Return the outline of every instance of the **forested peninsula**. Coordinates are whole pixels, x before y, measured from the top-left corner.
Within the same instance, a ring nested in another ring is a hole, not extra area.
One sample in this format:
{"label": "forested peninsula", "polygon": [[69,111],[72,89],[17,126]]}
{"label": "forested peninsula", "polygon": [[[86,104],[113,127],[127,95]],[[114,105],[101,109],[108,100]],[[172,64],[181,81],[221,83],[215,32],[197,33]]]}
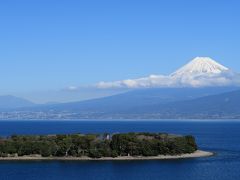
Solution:
{"label": "forested peninsula", "polygon": [[96,160],[100,159],[111,160],[117,159],[121,160],[136,159],[170,159],[176,157],[176,158],[208,156],[212,154],[201,151],[197,151],[198,149],[194,136],[186,136],[174,135],[163,133],[133,133],[111,134],[106,133],[104,134],[80,134],[58,135],[13,135],[9,137],[0,137],[0,160],[27,160],[36,159],[42,160],[46,159],[53,160]]}

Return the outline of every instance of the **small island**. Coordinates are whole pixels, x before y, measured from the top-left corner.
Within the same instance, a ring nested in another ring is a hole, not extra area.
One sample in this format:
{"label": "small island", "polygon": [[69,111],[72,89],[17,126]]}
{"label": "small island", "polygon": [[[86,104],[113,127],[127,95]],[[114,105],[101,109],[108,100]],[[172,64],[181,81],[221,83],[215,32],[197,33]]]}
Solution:
{"label": "small island", "polygon": [[140,160],[163,159],[177,159],[184,158],[205,157],[213,155],[213,153],[198,150],[197,145],[193,136],[186,136],[174,135],[163,133],[132,133],[110,134],[107,133],[103,134],[81,134],[59,135],[13,135],[9,137],[0,137],[0,160]]}

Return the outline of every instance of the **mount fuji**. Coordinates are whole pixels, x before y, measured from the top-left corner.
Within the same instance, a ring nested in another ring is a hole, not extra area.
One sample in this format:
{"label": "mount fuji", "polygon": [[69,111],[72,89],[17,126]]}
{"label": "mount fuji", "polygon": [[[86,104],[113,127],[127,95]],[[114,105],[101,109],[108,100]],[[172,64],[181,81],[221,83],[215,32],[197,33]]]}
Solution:
{"label": "mount fuji", "polygon": [[238,74],[234,72],[230,69],[218,63],[212,59],[207,57],[197,57],[187,64],[170,75],[170,78],[174,80],[177,83],[182,86],[197,87],[218,86],[225,86],[234,85],[238,86],[240,79],[239,74]]}
{"label": "mount fuji", "polygon": [[229,68],[226,67],[218,63],[212,59],[208,57],[196,57],[196,58],[172,74],[170,75],[173,76],[178,76],[176,77],[183,76],[191,76],[209,74],[207,75],[220,74],[229,71]]}
{"label": "mount fuji", "polygon": [[136,79],[130,79],[121,81],[109,82],[101,82],[96,85],[99,88],[105,89],[106,88],[125,88],[129,89],[146,88],[153,88],[170,87],[174,88],[181,87],[205,87],[228,86],[240,86],[240,75],[228,68],[220,64],[214,60],[208,57],[196,57],[191,61],[187,64],[171,74],[166,76],[162,75],[151,75],[147,77]]}

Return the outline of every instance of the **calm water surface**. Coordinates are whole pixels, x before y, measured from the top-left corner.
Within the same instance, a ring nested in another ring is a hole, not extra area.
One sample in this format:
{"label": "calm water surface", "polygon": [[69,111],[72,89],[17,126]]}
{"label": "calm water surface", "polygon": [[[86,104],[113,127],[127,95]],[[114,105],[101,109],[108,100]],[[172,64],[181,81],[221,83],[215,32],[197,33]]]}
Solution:
{"label": "calm water surface", "polygon": [[93,121],[89,122],[83,121],[52,121],[48,122],[44,121],[0,121],[0,136],[7,136],[13,134],[48,134],[71,133],[101,133],[108,132],[112,133],[121,132],[163,132],[179,134],[190,134],[196,137],[200,149],[216,152],[216,156],[208,158],[202,158],[181,160],[143,161],[134,161],[114,162],[110,161],[106,162],[60,162],[56,161],[52,162],[0,162],[0,180],[10,180],[14,179],[23,180],[58,180],[62,179],[97,180],[166,180],[236,180],[240,179],[240,122],[227,121],[209,122],[183,122],[175,121],[165,122],[154,121],[136,122],[137,121],[123,122],[118,121],[112,122],[99,122]]}

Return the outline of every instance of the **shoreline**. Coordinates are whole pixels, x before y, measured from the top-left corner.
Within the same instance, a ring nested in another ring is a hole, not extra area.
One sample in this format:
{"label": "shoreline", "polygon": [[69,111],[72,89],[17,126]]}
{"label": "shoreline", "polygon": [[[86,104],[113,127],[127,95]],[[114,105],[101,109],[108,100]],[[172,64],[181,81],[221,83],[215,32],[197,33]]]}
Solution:
{"label": "shoreline", "polygon": [[110,157],[103,157],[98,159],[87,157],[50,157],[32,156],[12,157],[0,157],[0,161],[123,161],[142,160],[166,160],[183,159],[196,158],[209,157],[214,155],[214,153],[205,151],[198,150],[195,152],[190,154],[174,155],[175,156],[169,155],[163,155],[148,157],[143,157],[123,156],[114,158]]}

